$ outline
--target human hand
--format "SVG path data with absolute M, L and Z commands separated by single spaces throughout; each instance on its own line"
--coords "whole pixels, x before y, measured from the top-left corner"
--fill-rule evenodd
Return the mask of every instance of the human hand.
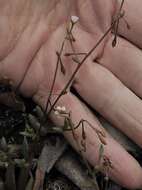
M 116 0 L 104 1 L 102 0 L 54 1 L 45 0 L 37 2 L 33 0 L 29 1 L 23 0 L 9 0 L 3 1 L 1 0 L 0 5 L 0 61 L 0 78 L 7 77 L 13 82 L 14 87 L 20 91 L 25 96 L 32 97 L 45 111 L 48 98 L 50 94 L 57 62 L 60 57 L 64 66 L 65 74 L 61 69 L 61 63 L 60 63 L 52 95 L 50 99 L 52 105 L 67 83 L 79 64 L 72 60 L 73 56 L 65 56 L 66 53 L 71 53 L 74 51 L 81 54 L 76 57 L 81 61 L 91 49 L 105 33 L 110 26 L 113 18 L 119 8 L 121 2 Z M 124 17 L 132 28 L 128 30 L 126 24 L 123 19 L 120 20 L 116 47 L 112 48 L 112 42 L 115 34 L 109 33 L 92 54 L 87 58 L 78 71 L 67 90 L 68 92 L 61 97 L 54 107 L 59 106 L 65 106 L 67 112 L 71 112 L 72 122 L 76 124 L 83 119 L 88 121 L 96 130 L 101 131 L 102 127 L 98 120 L 81 100 L 70 92 L 70 87 L 73 87 L 78 93 L 90 106 L 96 110 L 115 126 L 121 130 L 142 148 L 142 129 L 141 125 L 142 119 L 142 103 L 139 97 L 142 97 L 141 75 L 142 67 L 141 65 L 142 55 L 141 51 L 142 43 L 141 37 L 142 27 L 141 21 L 142 15 L 140 7 L 142 3 L 140 0 L 133 1 L 125 0 L 123 8 L 126 11 Z M 135 159 L 130 155 L 106 132 L 104 151 L 104 155 L 110 160 L 113 167 L 109 169 L 108 175 L 118 183 L 129 188 L 138 188 L 142 187 L 142 169 Z M 92 165 L 96 165 L 98 162 L 100 143 L 101 143 L 95 131 L 85 123 L 86 143 L 86 150 L 83 154 Z M 66 30 L 69 26 L 71 15 L 75 15 L 79 17 L 79 21 L 75 24 L 71 34 L 75 39 L 72 47 L 70 41 L 72 39 L 65 40 L 65 45 L 62 53 L 59 58 L 59 53 L 67 32 Z M 64 122 L 62 118 L 55 115 L 53 110 L 49 116 L 56 124 L 62 126 Z M 75 140 L 71 132 L 65 132 L 64 134 L 70 143 L 78 150 Z M 75 135 L 82 140 L 82 131 L 80 127 L 75 130 Z M 48 106 L 47 114 L 51 108 Z

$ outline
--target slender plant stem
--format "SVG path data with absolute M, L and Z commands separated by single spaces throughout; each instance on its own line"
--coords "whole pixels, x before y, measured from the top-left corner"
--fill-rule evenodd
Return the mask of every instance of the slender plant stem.
M 112 42 L 112 46 L 115 47 L 117 42 L 117 36 L 119 24 L 120 19 L 118 19 L 114 26 L 114 40 Z M 122 9 L 124 2 L 124 0 L 122 0 L 118 13 L 119 14 L 121 14 Z
M 89 51 L 78 65 L 74 72 L 65 86 L 62 91 L 61 91 L 59 95 L 54 102 L 47 114 L 47 116 L 49 116 L 52 110 L 60 98 L 64 93 L 67 89 L 73 80 L 75 76 L 79 70 L 80 68 L 83 64 L 88 58 L 96 49 L 101 43 L 104 39 L 111 31 L 114 26 L 118 21 L 121 17 L 121 15 L 117 15 L 119 16 L 113 21 L 111 25 L 103 35 L 98 41 L 93 48 Z
M 57 75 L 59 65 L 61 57 L 60 59 L 60 57 L 62 53 L 65 43 L 65 39 L 62 44 L 61 49 L 59 53 L 59 55 L 57 55 L 58 57 L 56 66 L 54 76 L 53 81 L 50 92 L 49 93 L 49 94 L 46 105 L 45 110 L 44 109 L 45 114 L 46 114 L 50 100 L 50 99 L 52 95 L 55 83 Z
M 89 164 L 84 155 L 81 146 L 80 148 L 80 144 L 78 138 L 76 138 L 75 129 L 73 124 L 72 126 L 72 120 L 71 123 L 71 127 L 70 125 L 71 129 L 72 135 L 75 141 L 78 148 L 78 152 L 79 151 L 81 155 L 85 165 L 86 165 L 87 168 L 89 173 L 93 180 L 94 188 L 97 190 L 99 190 L 99 188 L 98 184 L 96 180 L 96 175 L 95 177 L 94 173 L 92 173 L 92 170 Z
M 82 55 L 86 55 L 86 53 L 67 53 L 63 56 L 69 56 L 76 55 L 74 56 Z

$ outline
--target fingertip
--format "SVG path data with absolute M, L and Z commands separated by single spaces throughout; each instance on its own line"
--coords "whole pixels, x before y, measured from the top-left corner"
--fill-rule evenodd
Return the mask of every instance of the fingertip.
M 142 187 L 142 169 L 140 165 L 135 158 L 134 158 L 120 145 L 114 140 L 110 137 L 110 142 L 108 142 L 109 147 L 107 148 L 106 153 L 112 162 L 113 168 L 110 172 L 110 174 L 109 174 L 111 179 L 114 179 L 114 181 L 124 187 L 130 189 L 141 189 Z

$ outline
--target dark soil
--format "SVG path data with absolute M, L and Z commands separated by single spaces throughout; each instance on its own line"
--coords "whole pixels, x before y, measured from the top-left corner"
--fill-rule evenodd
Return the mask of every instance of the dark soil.
M 25 130 L 26 123 L 27 121 L 27 117 L 29 113 L 33 113 L 33 109 L 37 106 L 29 99 L 23 99 L 26 109 L 25 111 L 17 111 L 14 109 L 4 105 L 0 105 L 0 142 L 1 140 L 0 147 L 0 190 L 25 190 L 31 176 L 32 176 L 35 181 L 35 176 L 36 166 L 33 160 L 38 158 L 39 154 L 40 155 L 43 144 L 43 139 L 37 143 L 37 142 L 28 141 L 28 147 L 28 155 L 25 154 L 26 144 L 23 146 L 24 137 L 19 133 Z M 46 174 L 44 185 L 44 189 L 53 190 L 80 190 L 72 183 L 67 176 L 65 176 L 58 171 L 53 167 L 51 171 L 48 175 Z M 98 175 L 98 183 L 100 187 L 100 190 L 125 190 L 111 181 L 107 184 L 102 175 Z M 7 146 L 11 145 L 19 145 L 24 147 L 24 151 L 20 149 L 15 149 L 15 153 L 9 153 L 7 147 Z M 138 155 L 137 160 L 142 163 L 142 156 Z M 14 159 L 17 159 L 18 164 L 14 164 Z M 54 140 L 54 135 L 53 138 Z
M 6 142 L 6 146 L 9 145 L 22 145 L 23 143 L 23 136 L 19 133 L 25 130 L 25 125 L 27 120 L 27 116 L 29 113 L 33 113 L 33 109 L 35 108 L 35 104 L 30 100 L 28 99 L 24 99 L 24 102 L 26 107 L 26 111 L 24 112 L 20 111 L 16 111 L 16 110 L 10 107 L 4 105 L 0 105 L 0 140 L 2 141 L 2 138 L 4 138 Z M 0 190 L 22 190 L 26 189 L 26 184 L 24 183 L 28 183 L 28 179 L 30 176 L 28 172 L 28 175 L 25 173 L 24 177 L 26 180 L 23 179 L 23 183 L 19 186 L 19 180 L 21 174 L 20 173 L 25 170 L 25 166 L 20 166 L 20 167 L 14 164 L 14 170 L 7 168 L 7 164 L 9 164 L 9 162 L 13 164 L 13 159 L 16 159 L 15 158 L 19 159 L 19 162 L 23 160 L 24 159 L 23 152 L 19 151 L 14 155 L 13 154 L 13 158 L 9 155 L 11 157 L 5 159 L 4 160 L 2 155 L 0 155 Z M 50 173 L 46 176 L 44 184 L 44 189 L 53 190 L 79 190 L 67 177 L 63 175 L 55 169 L 53 168 Z M 40 154 L 42 146 L 42 141 L 40 146 L 37 149 L 37 143 L 35 147 L 32 144 L 31 147 L 35 150 L 32 150 L 36 159 L 37 159 Z M 33 177 L 35 177 L 35 167 L 33 163 L 31 170 Z M 1 151 L 7 154 L 7 150 L 3 150 L 3 142 L 0 146 L 0 150 Z M 11 178 L 9 179 L 5 179 L 10 176 L 8 175 L 7 174 L 7 170 L 11 170 L 10 173 Z M 11 185 L 6 185 L 8 183 Z M 29 162 L 31 161 L 29 158 Z M 18 186 L 20 187 L 19 189 Z

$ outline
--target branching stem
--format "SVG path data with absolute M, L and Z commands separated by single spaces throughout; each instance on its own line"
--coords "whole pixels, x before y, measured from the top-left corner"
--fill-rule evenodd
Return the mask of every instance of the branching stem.
M 63 95 L 64 95 L 69 86 L 73 80 L 75 76 L 81 67 L 88 58 L 96 49 L 101 43 L 104 39 L 111 31 L 114 26 L 122 16 L 120 13 L 117 18 L 113 21 L 111 25 L 103 35 L 98 41 L 95 45 L 85 56 L 80 63 L 76 68 L 74 72 L 67 83 L 63 89 L 60 93 L 59 95 L 54 102 L 47 114 L 47 116 L 49 116 L 52 110 L 58 101 L 61 97 Z

